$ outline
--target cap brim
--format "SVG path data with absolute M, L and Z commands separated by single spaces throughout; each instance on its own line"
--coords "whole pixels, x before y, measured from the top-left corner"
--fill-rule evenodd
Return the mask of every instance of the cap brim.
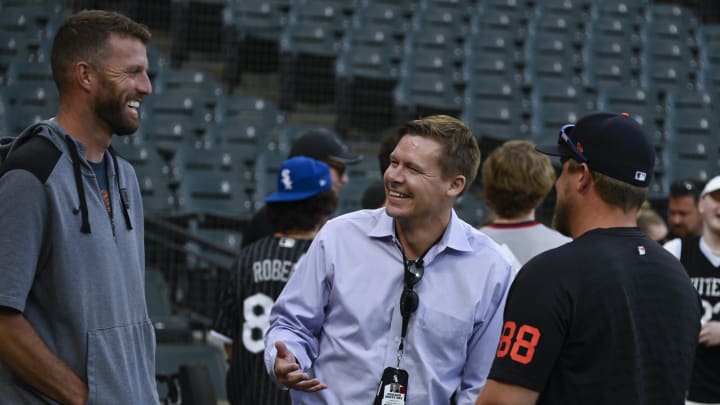
M 537 145 L 535 146 L 535 150 L 541 153 L 552 156 L 567 157 L 571 157 L 572 155 L 571 151 L 565 146 L 560 144 L 553 144 Z
M 289 192 L 276 192 L 266 197 L 265 200 L 266 203 L 279 202 L 289 202 L 303 200 L 311 197 L 325 190 L 315 190 L 317 191 Z
M 353 164 L 360 162 L 364 157 L 363 155 L 358 155 L 350 153 L 344 153 L 340 155 L 328 155 L 328 159 L 334 160 L 346 164 L 346 165 Z

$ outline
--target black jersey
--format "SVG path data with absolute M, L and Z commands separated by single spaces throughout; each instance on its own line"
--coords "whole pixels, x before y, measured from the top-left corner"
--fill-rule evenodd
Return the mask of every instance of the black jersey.
M 489 378 L 525 387 L 541 393 L 537 404 L 683 404 L 691 369 L 700 326 L 700 309 L 698 297 L 680 263 L 657 243 L 647 237 L 637 228 L 594 229 L 570 243 L 537 256 L 522 268 L 510 289 L 504 315 L 504 326 Z
M 294 269 L 297 262 L 308 249 L 312 241 L 269 236 L 262 238 L 241 250 L 233 279 L 221 296 L 221 309 L 216 319 L 214 329 L 233 339 L 232 357 L 227 380 L 228 399 L 234 405 L 278 405 L 291 403 L 289 395 L 270 379 L 266 371 L 263 358 L 264 344 L 264 337 L 269 325 L 270 310 Z
M 700 237 L 683 238 L 680 259 L 691 279 L 700 296 L 703 308 L 702 322 L 713 321 L 720 321 L 720 269 L 712 264 L 700 249 Z M 706 403 L 720 403 L 720 346 L 712 346 L 698 345 L 693 370 L 688 396 L 688 400 Z

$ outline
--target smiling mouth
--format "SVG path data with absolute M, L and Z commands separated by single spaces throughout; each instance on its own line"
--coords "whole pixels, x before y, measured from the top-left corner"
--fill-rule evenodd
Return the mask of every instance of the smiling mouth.
M 409 196 L 405 194 L 394 191 L 388 191 L 388 195 L 391 197 L 396 198 L 409 198 Z

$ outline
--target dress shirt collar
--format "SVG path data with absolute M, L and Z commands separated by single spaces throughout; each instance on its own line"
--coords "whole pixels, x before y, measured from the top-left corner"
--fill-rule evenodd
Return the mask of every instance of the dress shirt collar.
M 468 239 L 469 234 L 465 232 L 462 220 L 457 216 L 456 212 L 452 210 L 450 221 L 441 239 L 437 244 L 438 251 L 443 251 L 446 247 L 461 252 L 470 252 L 473 250 Z M 376 221 L 375 226 L 370 229 L 368 236 L 372 238 L 391 238 L 396 239 L 394 234 L 393 223 L 393 218 L 387 215 L 386 210 L 383 208 L 376 211 Z

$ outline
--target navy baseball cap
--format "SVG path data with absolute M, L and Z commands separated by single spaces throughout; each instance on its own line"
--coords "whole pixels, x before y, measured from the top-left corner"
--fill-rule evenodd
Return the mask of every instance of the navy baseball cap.
M 289 155 L 290 157 L 299 156 L 306 156 L 323 161 L 334 160 L 346 164 L 351 164 L 356 163 L 362 160 L 363 156 L 351 152 L 349 147 L 339 139 L 337 135 L 328 130 L 320 129 L 312 129 L 298 137 L 293 143 Z
M 639 124 L 626 113 L 618 114 L 603 112 L 594 112 L 580 118 L 576 124 L 568 124 L 561 128 L 557 144 L 536 146 L 536 150 L 548 155 L 572 158 L 581 163 L 585 163 L 593 170 L 626 183 L 641 187 L 648 187 L 654 171 L 655 161 L 655 149 L 649 133 Z
M 265 202 L 286 202 L 302 200 L 313 196 L 323 191 L 330 190 L 332 186 L 332 182 L 328 165 L 327 164 L 305 156 L 297 156 L 288 159 L 283 162 L 278 172 L 277 183 L 277 191 L 265 198 Z

